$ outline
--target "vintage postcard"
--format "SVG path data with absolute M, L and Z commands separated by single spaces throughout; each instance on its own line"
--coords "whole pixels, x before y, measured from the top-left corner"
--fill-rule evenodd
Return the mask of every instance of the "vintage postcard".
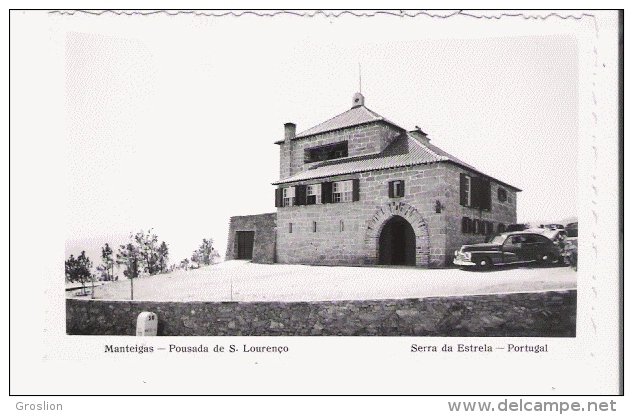
M 143 395 L 294 394 L 467 395 L 607 395 L 620 393 L 621 285 L 619 270 L 618 13 L 607 11 L 460 11 L 11 11 L 11 394 Z M 91 382 L 78 382 L 89 367 Z M 29 373 L 15 369 L 28 361 Z

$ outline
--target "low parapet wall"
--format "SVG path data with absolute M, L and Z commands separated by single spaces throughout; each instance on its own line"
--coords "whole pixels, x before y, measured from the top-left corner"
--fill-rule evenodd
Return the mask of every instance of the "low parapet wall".
M 542 337 L 576 337 L 576 290 L 556 292 L 527 293 L 412 299 L 305 302 L 183 302 L 113 301 L 66 299 L 67 333 L 75 335 L 136 335 L 136 318 L 140 312 L 151 311 L 158 315 L 158 336 L 169 336 L 431 336 Z

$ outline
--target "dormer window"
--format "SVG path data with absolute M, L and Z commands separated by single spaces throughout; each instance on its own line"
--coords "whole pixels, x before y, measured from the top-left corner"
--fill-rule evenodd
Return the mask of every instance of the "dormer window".
M 348 141 L 341 142 L 317 147 L 310 148 L 305 150 L 305 157 L 304 159 L 306 163 L 310 163 L 314 162 L 330 160 L 348 157 Z

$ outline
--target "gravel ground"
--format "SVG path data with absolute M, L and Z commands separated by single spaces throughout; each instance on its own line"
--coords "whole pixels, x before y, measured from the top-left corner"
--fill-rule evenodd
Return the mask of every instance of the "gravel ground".
M 516 267 L 499 269 L 487 272 L 464 271 L 457 269 L 422 269 L 403 267 L 343 267 L 266 264 L 256 264 L 245 261 L 230 261 L 196 270 L 182 271 L 136 279 L 134 283 L 134 299 L 153 301 L 307 301 L 389 299 L 520 292 L 576 289 L 576 272 L 568 267 Z M 130 300 L 130 281 L 126 280 L 109 283 L 95 289 L 95 299 Z

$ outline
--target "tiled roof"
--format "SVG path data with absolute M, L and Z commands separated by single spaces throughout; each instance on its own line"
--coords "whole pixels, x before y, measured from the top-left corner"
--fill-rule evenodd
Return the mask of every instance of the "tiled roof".
M 450 161 L 474 171 L 481 173 L 477 169 L 470 165 L 462 161 L 454 156 L 435 146 L 429 143 L 422 144 L 427 147 L 431 151 L 439 156 L 444 157 L 446 161 Z
M 380 153 L 376 154 L 344 158 L 314 163 L 305 171 L 273 183 L 274 185 L 356 173 L 377 170 L 427 164 L 438 162 L 450 162 L 482 175 L 514 189 L 520 192 L 520 189 L 486 175 L 468 164 L 424 140 L 420 141 L 413 135 L 408 133 L 404 132 Z M 402 128 L 361 104 L 307 130 L 296 135 L 295 139 L 302 138 L 322 133 L 379 121 L 386 122 L 398 128 Z M 275 144 L 284 143 L 282 139 Z
M 301 138 L 317 134 L 340 129 L 364 124 L 377 121 L 383 121 L 394 125 L 396 125 L 380 115 L 369 109 L 364 106 L 357 106 L 324 122 L 313 127 L 296 135 L 296 138 Z
M 380 154 L 343 158 L 316 163 L 307 170 L 287 178 L 273 183 L 275 185 L 356 173 L 392 168 L 428 164 L 438 162 L 451 162 L 488 177 L 470 165 L 429 143 L 422 143 L 406 132 L 397 138 Z M 491 179 L 520 191 L 521 190 L 491 177 Z

